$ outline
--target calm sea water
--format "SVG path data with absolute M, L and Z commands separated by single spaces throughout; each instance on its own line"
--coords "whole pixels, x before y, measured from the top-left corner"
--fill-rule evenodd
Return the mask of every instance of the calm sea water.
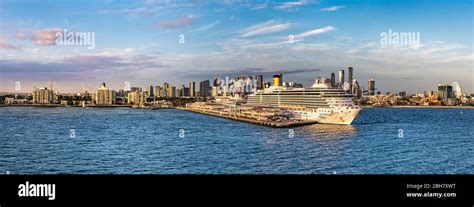
M 0 107 L 0 173 L 69 173 L 158 174 L 181 173 L 273 173 L 362 174 L 415 174 L 419 173 L 438 174 L 474 174 L 474 109 L 375 108 L 363 110 L 352 126 L 315 125 L 285 129 L 277 129 L 254 125 L 177 110 L 145 110 L 122 108 L 101 109 L 87 108 L 45 108 L 23 107 Z

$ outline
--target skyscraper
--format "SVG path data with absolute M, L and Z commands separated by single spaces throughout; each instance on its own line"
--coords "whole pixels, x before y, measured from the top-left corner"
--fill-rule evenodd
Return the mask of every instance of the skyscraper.
M 154 97 L 155 95 L 155 93 L 154 86 L 150 85 L 149 84 L 148 91 L 148 97 Z
M 189 86 L 189 96 L 192 97 L 196 97 L 195 83 L 194 81 L 190 81 Z
M 105 83 L 102 83 L 101 85 L 96 92 L 95 96 L 95 100 L 97 105 L 108 105 L 115 104 L 116 98 L 116 92 L 107 88 Z
M 443 100 L 452 99 L 453 97 L 453 89 L 452 85 L 444 84 L 438 84 L 438 99 Z
M 375 95 L 375 80 L 373 79 L 369 79 L 368 82 L 368 95 Z
M 260 90 L 264 88 L 263 75 L 257 75 L 257 89 Z
M 177 97 L 177 88 L 175 86 L 171 86 L 167 89 L 169 89 L 168 96 L 173 98 Z
M 353 89 L 352 91 L 353 83 L 353 67 L 348 67 L 348 83 L 350 84 L 350 88 L 349 89 L 350 93 L 354 94 Z
M 201 97 L 208 97 L 210 94 L 210 89 L 209 91 L 210 85 L 210 81 L 208 80 L 204 80 L 206 81 L 201 81 L 200 84 L 200 93 Z
M 170 95 L 170 88 L 169 90 L 170 86 L 166 81 L 163 85 L 163 92 L 162 96 L 165 97 L 169 97 Z
M 331 87 L 335 87 L 336 85 L 335 73 L 331 73 Z
M 161 95 L 161 87 L 159 86 L 155 86 L 154 89 L 154 96 L 156 97 L 160 97 Z
M 344 75 L 344 70 L 340 70 L 339 73 L 339 82 L 338 84 L 339 88 L 343 88 L 345 78 Z

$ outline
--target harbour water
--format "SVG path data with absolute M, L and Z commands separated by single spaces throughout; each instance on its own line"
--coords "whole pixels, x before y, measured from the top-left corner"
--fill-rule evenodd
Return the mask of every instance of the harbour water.
M 178 110 L 153 110 L 122 108 L 71 108 L 0 107 L 0 173 L 18 174 L 22 173 L 57 174 L 55 173 L 92 174 L 102 173 L 111 174 L 211 174 L 230 173 L 285 174 L 289 173 L 308 174 L 474 174 L 474 109 L 446 108 L 439 109 L 429 108 L 378 108 L 364 109 L 351 126 L 327 125 L 314 125 L 291 128 L 273 128 L 245 123 Z

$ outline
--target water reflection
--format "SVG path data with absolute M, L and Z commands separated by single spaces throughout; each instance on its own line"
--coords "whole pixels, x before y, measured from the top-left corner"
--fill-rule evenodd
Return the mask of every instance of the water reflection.
M 315 125 L 310 125 L 306 126 L 296 129 L 296 130 L 300 131 L 306 135 L 305 137 L 317 140 L 321 140 L 342 139 L 352 137 L 357 133 L 357 129 L 355 126 L 351 125 L 338 125 L 318 124 L 313 124 Z

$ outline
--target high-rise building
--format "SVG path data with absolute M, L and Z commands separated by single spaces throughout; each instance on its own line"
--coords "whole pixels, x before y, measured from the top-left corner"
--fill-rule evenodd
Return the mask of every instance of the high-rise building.
M 128 93 L 128 103 L 131 104 L 139 105 L 145 103 L 145 94 L 143 92 L 137 91 L 132 91 Z
M 217 97 L 218 95 L 218 87 L 214 86 L 213 85 L 211 92 L 211 96 L 213 97 Z
M 259 90 L 264 89 L 263 75 L 257 75 L 257 89 Z
M 369 79 L 368 82 L 368 95 L 371 96 L 371 95 L 375 95 L 375 80 L 373 79 Z
M 33 97 L 33 101 L 36 103 L 43 104 L 50 104 L 54 102 L 55 100 L 55 96 L 52 90 L 45 87 L 43 88 L 36 88 L 35 86 L 33 93 L 32 92 Z
M 196 97 L 195 83 L 194 81 L 190 81 L 189 86 L 189 96 L 192 97 Z
M 175 86 L 172 86 L 168 87 L 168 97 L 172 97 L 173 98 L 177 97 L 177 90 Z
M 438 84 L 438 99 L 443 100 L 452 99 L 453 97 L 453 89 L 452 85 L 444 84 Z
M 407 93 L 406 95 L 406 91 L 401 91 L 400 93 L 399 91 L 399 96 L 404 97 L 406 97 Z
M 331 73 L 331 87 L 335 87 L 336 85 L 335 73 Z
M 154 88 L 155 90 L 154 86 L 150 85 L 149 84 L 148 91 L 148 97 L 154 97 L 155 95 L 155 91 Z
M 345 77 L 344 74 L 344 70 L 340 70 L 339 73 L 339 82 L 338 84 L 339 88 L 343 88 L 344 84 Z
M 142 88 L 140 87 L 132 87 L 131 86 L 130 91 L 135 91 L 142 92 Z
M 210 84 L 209 80 L 204 80 L 206 81 L 201 81 L 200 84 L 200 96 L 203 97 L 208 97 L 210 94 L 210 89 L 209 91 L 210 85 Z
M 352 89 L 353 83 L 353 67 L 348 67 L 348 83 L 350 83 L 350 85 L 349 89 L 350 93 L 354 94 Z
M 161 87 L 159 86 L 155 86 L 154 89 L 154 96 L 157 97 L 161 97 Z
M 96 105 L 108 105 L 115 104 L 116 98 L 116 92 L 107 88 L 105 83 L 102 83 L 99 87 L 97 91 L 96 90 L 95 99 Z
M 163 85 L 163 92 L 162 97 L 169 97 L 170 95 L 170 86 L 166 81 Z
M 357 94 L 357 89 L 359 86 L 358 87 L 358 82 L 355 78 L 351 83 L 350 92 L 352 94 Z

